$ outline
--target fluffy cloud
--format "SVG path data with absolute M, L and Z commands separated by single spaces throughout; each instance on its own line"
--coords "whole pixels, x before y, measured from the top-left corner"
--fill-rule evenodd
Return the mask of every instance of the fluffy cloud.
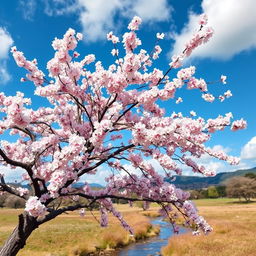
M 44 3 L 45 8 L 44 9 L 45 14 L 46 14 L 49 16 L 56 16 L 69 14 L 78 11 L 78 7 L 77 2 L 79 0 L 42 0 Z
M 130 9 L 129 10 L 129 5 L 128 5 L 124 7 L 128 13 L 127 17 L 131 18 L 131 16 L 136 15 L 140 16 L 144 21 L 165 21 L 171 19 L 171 15 L 172 7 L 168 5 L 168 1 L 166 0 L 140 0 L 136 1 L 126 1 L 132 5 Z
M 25 171 L 21 168 L 12 169 L 6 166 L 0 166 L 0 174 L 4 175 L 4 178 L 6 182 L 17 182 L 15 181 L 19 182 L 21 181 L 22 175 L 24 172 Z
M 23 18 L 26 20 L 33 21 L 34 15 L 35 15 L 36 7 L 36 0 L 20 0 L 19 2 L 19 6 L 22 13 Z
M 7 69 L 6 61 L 0 61 L 0 84 L 5 84 L 11 79 L 11 75 L 9 73 Z
M 198 57 L 202 58 L 207 57 L 219 59 L 228 59 L 237 54 L 243 51 L 251 49 L 256 47 L 256 17 L 255 13 L 256 5 L 256 0 L 245 0 L 241 1 L 231 0 L 203 0 L 201 5 L 203 12 L 207 14 L 209 19 L 209 25 L 213 27 L 215 31 L 213 38 L 205 45 L 201 46 L 193 52 L 192 57 Z M 198 27 L 198 21 L 199 15 L 190 12 L 188 22 L 179 34 L 174 35 L 175 43 L 171 54 L 179 54 L 184 48 L 185 43 L 190 39 L 192 35 Z
M 79 20 L 83 27 L 84 32 L 86 36 L 86 40 L 95 41 L 106 37 L 106 33 L 110 30 L 114 28 L 114 17 L 117 11 L 120 10 L 121 6 L 120 0 L 107 0 L 109 1 L 99 0 L 94 1 L 86 0 L 79 0 L 79 3 L 83 10 L 80 14 Z
M 5 28 L 0 27 L 0 43 L 1 41 L 0 48 L 0 84 L 4 84 L 10 80 L 11 78 L 11 77 L 7 70 L 7 66 L 6 62 L 10 48 L 13 43 L 13 40 L 10 35 Z
M 8 54 L 10 47 L 13 43 L 13 41 L 10 35 L 5 28 L 1 27 L 0 28 L 0 43 L 1 41 L 0 48 L 0 60 L 2 59 L 6 59 L 8 56 Z
M 247 144 L 244 145 L 244 146 L 241 151 L 241 158 L 244 159 L 256 159 L 256 136 L 252 138 L 251 139 Z
M 111 30 L 117 30 L 122 24 L 119 22 L 115 24 L 115 17 L 118 16 L 124 18 L 131 18 L 135 15 L 140 16 L 145 22 L 157 22 L 169 20 L 171 17 L 172 8 L 168 4 L 168 0 L 140 0 L 136 1 L 130 0 L 107 0 L 109 1 L 101 0 L 70 0 L 66 1 L 62 0 L 44 0 L 45 6 L 45 13 L 50 16 L 57 15 L 64 15 L 74 13 L 78 14 L 81 25 L 86 36 L 86 41 L 96 41 L 105 38 L 107 33 Z

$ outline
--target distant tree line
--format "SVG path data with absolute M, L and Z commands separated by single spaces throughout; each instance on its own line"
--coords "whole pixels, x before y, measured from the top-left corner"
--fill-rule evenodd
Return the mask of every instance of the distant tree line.
M 211 186 L 202 189 L 190 190 L 190 199 L 194 199 L 213 198 L 227 197 L 243 199 L 248 203 L 252 198 L 256 198 L 256 174 L 252 173 L 247 173 L 243 176 L 236 176 L 227 180 L 223 185 Z M 11 195 L 7 193 L 0 193 L 0 208 L 6 207 L 9 208 L 14 208 L 16 209 L 25 207 L 25 200 L 14 195 Z M 60 199 L 55 202 L 55 208 L 62 206 L 68 205 L 72 203 L 72 201 L 76 202 L 76 200 L 71 198 L 67 198 L 65 199 Z M 113 203 L 119 203 L 124 204 L 129 202 L 126 200 L 118 199 L 120 200 L 113 200 Z M 97 209 L 99 205 L 93 204 L 91 209 Z M 143 203 L 139 202 L 136 205 L 143 208 Z M 80 201 L 86 199 L 79 199 Z
M 16 209 L 20 208 L 24 208 L 25 206 L 26 201 L 23 199 L 14 195 L 10 194 L 6 192 L 0 192 L 0 208 L 4 208 L 4 207 L 8 208 L 12 208 Z M 86 204 L 88 202 L 87 199 L 75 197 L 68 197 L 64 198 L 60 198 L 56 200 L 55 201 L 51 206 L 57 209 L 60 207 L 62 207 L 78 203 L 82 204 Z M 90 209 L 92 210 L 99 209 L 99 204 L 97 203 L 92 203 Z M 31 193 L 30 189 L 29 191 L 29 195 Z M 11 185 L 14 187 L 15 187 L 15 185 Z
M 214 186 L 210 186 L 207 188 L 194 190 L 190 190 L 190 198 L 193 199 L 211 198 L 228 197 L 243 199 L 248 203 L 251 199 L 256 197 L 256 174 L 252 173 L 248 173 L 243 176 L 237 176 L 229 179 L 222 185 Z
M 0 207 L 3 208 L 3 207 L 19 209 L 17 208 L 24 208 L 25 206 L 25 200 L 14 195 L 11 195 L 7 193 L 4 193 L 0 194 Z

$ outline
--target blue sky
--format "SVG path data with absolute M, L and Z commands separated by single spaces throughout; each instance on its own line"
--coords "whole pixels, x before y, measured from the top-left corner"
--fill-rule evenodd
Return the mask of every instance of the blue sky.
M 110 43 L 106 41 L 106 33 L 112 30 L 119 36 L 125 31 L 130 19 L 136 14 L 144 20 L 138 35 L 143 41 L 142 47 L 150 51 L 154 43 L 156 32 L 165 32 L 166 38 L 160 43 L 163 50 L 160 59 L 156 61 L 156 67 L 166 71 L 172 53 L 179 53 L 190 36 L 197 27 L 196 22 L 200 14 L 204 12 L 209 16 L 209 24 L 215 29 L 215 35 L 211 41 L 193 53 L 185 65 L 195 65 L 197 69 L 196 76 L 204 78 L 208 81 L 217 81 L 222 74 L 227 76 L 227 85 L 217 84 L 210 86 L 210 91 L 217 96 L 229 89 L 233 92 L 233 97 L 223 102 L 206 103 L 202 100 L 199 92 L 182 90 L 176 94 L 184 98 L 184 102 L 178 105 L 171 103 L 163 103 L 168 113 L 181 111 L 185 116 L 193 109 L 198 115 L 207 118 L 213 118 L 231 111 L 235 119 L 245 118 L 249 124 L 246 130 L 235 132 L 228 131 L 216 133 L 208 146 L 221 148 L 233 155 L 241 157 L 241 164 L 237 167 L 230 167 L 222 162 L 217 162 L 207 157 L 201 161 L 218 172 L 256 166 L 256 121 L 255 108 L 256 86 L 256 18 L 255 14 L 256 6 L 256 0 L 175 0 L 65 0 L 3 0 L 0 4 L 0 89 L 7 95 L 14 95 L 17 90 L 25 92 L 26 96 L 32 98 L 35 107 L 45 104 L 45 100 L 33 97 L 33 85 L 29 83 L 20 83 L 20 78 L 25 75 L 24 70 L 17 67 L 9 52 L 11 46 L 16 45 L 19 50 L 23 51 L 28 59 L 36 58 L 39 63 L 39 67 L 45 71 L 46 63 L 55 54 L 50 44 L 55 37 L 61 37 L 69 27 L 84 34 L 84 40 L 79 46 L 78 50 L 82 56 L 92 53 L 107 66 L 114 60 L 110 53 L 112 47 Z M 170 75 L 175 77 L 175 71 Z

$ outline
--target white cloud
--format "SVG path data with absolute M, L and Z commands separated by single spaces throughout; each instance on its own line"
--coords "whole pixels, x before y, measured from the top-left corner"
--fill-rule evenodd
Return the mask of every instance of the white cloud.
M 80 6 L 77 5 L 77 1 L 79 0 L 43 0 L 43 1 L 45 5 L 44 12 L 49 16 L 54 16 L 65 15 L 79 10 L 76 9 Z
M 106 38 L 106 33 L 112 30 L 116 31 L 123 24 L 119 21 L 115 21 L 116 16 L 123 18 L 131 18 L 135 15 L 139 16 L 146 22 L 154 22 L 165 21 L 171 19 L 171 14 L 172 8 L 168 4 L 168 0 L 140 0 L 136 1 L 130 0 L 107 0 L 109 1 L 101 0 L 70 0 L 66 1 L 62 0 L 44 0 L 45 6 L 45 13 L 50 16 L 59 15 L 66 15 L 72 13 L 78 14 L 80 23 L 81 23 L 87 41 L 95 41 Z
M 19 2 L 21 12 L 22 10 L 22 15 L 25 20 L 33 21 L 34 15 L 35 15 L 36 7 L 36 0 L 20 0 Z
M 13 43 L 13 39 L 5 28 L 0 27 L 0 67 L 0 84 L 4 84 L 8 82 L 11 78 L 10 74 L 8 73 L 6 59 L 7 61 L 9 51 L 11 46 Z
M 83 7 L 83 11 L 80 14 L 79 20 L 83 27 L 83 29 L 87 39 L 91 41 L 96 41 L 106 37 L 106 33 L 110 30 L 114 28 L 114 17 L 117 11 L 122 7 L 120 1 L 121 0 L 107 0 L 109 1 L 101 0 L 92 1 L 88 0 L 79 0 L 79 4 Z
M 202 58 L 207 57 L 219 59 L 228 59 L 239 53 L 256 47 L 256 17 L 255 13 L 256 7 L 256 0 L 244 0 L 240 1 L 236 0 L 202 0 L 202 11 L 207 14 L 209 19 L 209 25 L 214 28 L 215 34 L 207 44 L 201 46 L 192 53 L 192 57 L 198 57 Z M 174 35 L 175 43 L 173 49 L 172 54 L 178 54 L 183 51 L 185 43 L 188 42 L 192 35 L 198 27 L 198 21 L 199 15 L 190 12 L 188 24 L 182 29 L 180 34 Z
M 168 5 L 168 1 L 164 0 L 140 0 L 136 1 L 129 1 L 133 3 L 132 9 L 133 13 L 133 15 L 137 15 L 141 17 L 144 21 L 165 21 L 171 19 L 171 15 L 172 7 Z M 131 17 L 131 13 L 129 16 Z M 130 10 L 126 10 L 129 11 L 130 13 Z
M 9 51 L 10 47 L 13 43 L 13 40 L 10 35 L 5 28 L 1 27 L 0 28 L 0 43 L 1 41 L 0 48 L 0 60 L 2 59 L 6 59 L 8 56 Z
M 106 178 L 113 174 L 113 172 L 109 166 L 104 164 L 104 165 L 99 166 L 95 174 L 86 174 L 82 175 L 79 181 L 82 182 L 92 183 L 96 183 L 101 185 L 105 185 L 106 183 L 105 178 Z
M 251 140 L 247 142 L 244 146 L 241 151 L 241 158 L 244 159 L 256 159 L 256 136 L 252 138 L 251 139 Z
M 0 84 L 5 84 L 11 79 L 11 75 L 9 73 L 7 69 L 6 61 L 0 61 Z
M 5 182 L 20 182 L 22 177 L 22 175 L 25 171 L 21 168 L 11 169 L 10 167 L 4 166 L 0 166 L 0 174 L 3 174 L 4 176 Z

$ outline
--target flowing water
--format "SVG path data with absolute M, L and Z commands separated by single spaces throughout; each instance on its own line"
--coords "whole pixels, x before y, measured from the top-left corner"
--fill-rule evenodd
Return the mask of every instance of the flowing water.
M 163 246 L 167 245 L 169 237 L 173 236 L 174 234 L 171 226 L 170 223 L 166 222 L 159 218 L 158 218 L 151 221 L 152 225 L 159 225 L 160 227 L 160 231 L 159 235 L 153 238 L 148 239 L 144 241 L 128 245 L 128 246 L 120 250 L 117 254 L 119 256 L 147 256 L 152 255 L 150 256 L 160 255 L 160 251 Z M 187 232 L 187 229 L 181 227 L 180 230 L 180 234 Z

